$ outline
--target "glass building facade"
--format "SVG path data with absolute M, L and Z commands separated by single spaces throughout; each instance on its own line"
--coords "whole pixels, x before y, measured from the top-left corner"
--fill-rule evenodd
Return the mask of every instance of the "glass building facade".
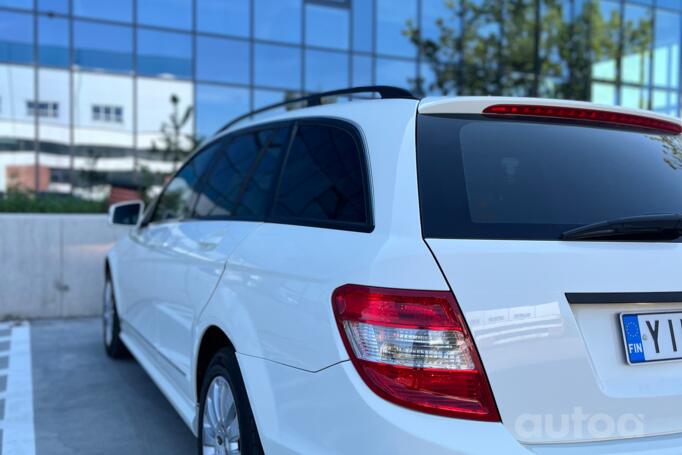
M 682 40 L 682 0 L 167 0 L 0 0 L 0 195 L 16 191 L 60 195 L 96 202 L 153 194 L 200 140 L 238 114 L 303 93 L 358 85 L 385 84 L 407 87 L 420 94 L 478 94 L 561 97 L 643 108 L 678 116 L 680 112 L 680 44 Z

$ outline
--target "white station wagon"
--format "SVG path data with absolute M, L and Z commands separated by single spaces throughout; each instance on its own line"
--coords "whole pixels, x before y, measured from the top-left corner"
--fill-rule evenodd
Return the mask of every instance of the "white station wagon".
M 202 145 L 173 176 L 147 211 L 139 201 L 119 204 L 109 210 L 112 223 L 135 225 L 107 254 L 103 341 L 112 358 L 132 352 L 198 438 L 199 454 L 551 454 L 680 453 L 682 438 L 682 153 L 681 121 L 653 113 L 579 102 L 524 98 L 458 97 L 416 99 L 407 92 L 392 87 L 363 87 L 318 94 L 274 106 L 282 111 L 261 120 L 238 118 Z M 366 91 L 379 96 L 323 105 L 323 97 L 356 97 Z M 293 102 L 307 107 L 285 111 Z

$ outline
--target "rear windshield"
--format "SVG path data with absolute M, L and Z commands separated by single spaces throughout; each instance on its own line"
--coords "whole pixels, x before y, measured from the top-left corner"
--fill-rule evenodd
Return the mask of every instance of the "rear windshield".
M 529 239 L 543 240 L 558 239 L 562 232 L 582 225 L 615 218 L 652 214 L 682 213 L 682 144 L 679 136 L 590 125 L 555 123 L 533 120 L 492 119 L 481 116 L 420 115 L 418 123 L 418 177 L 424 237 L 434 238 Z

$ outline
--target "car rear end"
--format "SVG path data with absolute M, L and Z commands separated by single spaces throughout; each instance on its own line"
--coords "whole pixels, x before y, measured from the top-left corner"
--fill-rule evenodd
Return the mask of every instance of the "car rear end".
M 445 98 L 406 105 L 402 123 L 389 122 L 379 111 L 380 104 L 359 105 L 363 115 L 349 116 L 363 131 L 370 158 L 376 228 L 362 239 L 363 248 L 344 246 L 351 253 L 333 257 L 334 280 L 322 286 L 316 303 L 328 302 L 331 339 L 315 339 L 318 344 L 334 343 L 340 356 L 324 368 L 311 371 L 241 355 L 240 368 L 250 376 L 249 392 L 266 450 L 278 453 L 580 454 L 617 453 L 679 453 L 682 437 L 678 408 L 682 401 L 682 363 L 677 361 L 672 337 L 682 353 L 682 288 L 677 277 L 682 249 L 670 220 L 682 211 L 682 148 L 677 121 L 647 113 L 568 102 L 490 98 Z M 644 229 L 631 236 L 604 228 L 577 235 L 575 231 L 602 221 L 645 216 Z M 665 229 L 652 228 L 651 220 L 665 220 Z M 648 325 L 657 332 L 658 353 Z M 619 227 L 640 227 L 642 220 Z
M 448 281 L 472 339 L 502 423 L 517 441 L 536 451 L 584 450 L 588 453 L 664 451 L 679 447 L 682 422 L 679 415 L 682 399 L 682 290 L 678 268 L 682 261 L 678 219 L 682 209 L 682 146 L 679 121 L 653 114 L 579 103 L 521 99 L 459 98 L 421 101 L 417 123 L 417 164 L 423 236 Z M 661 229 L 650 228 L 621 232 L 603 228 L 590 230 L 591 236 L 565 235 L 597 222 L 644 217 L 673 220 Z

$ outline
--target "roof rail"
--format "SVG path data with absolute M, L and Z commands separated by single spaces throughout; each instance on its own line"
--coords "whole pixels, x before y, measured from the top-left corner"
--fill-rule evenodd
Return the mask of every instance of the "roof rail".
M 277 108 L 291 104 L 305 102 L 305 107 L 317 106 L 322 104 L 322 98 L 334 96 L 345 95 L 360 93 L 378 93 L 382 99 L 418 99 L 409 91 L 399 87 L 380 85 L 374 86 L 363 86 L 337 90 L 324 92 L 319 92 L 273 104 L 260 108 L 239 116 L 235 118 L 226 124 L 217 131 L 218 134 L 243 120 L 258 114 Z

